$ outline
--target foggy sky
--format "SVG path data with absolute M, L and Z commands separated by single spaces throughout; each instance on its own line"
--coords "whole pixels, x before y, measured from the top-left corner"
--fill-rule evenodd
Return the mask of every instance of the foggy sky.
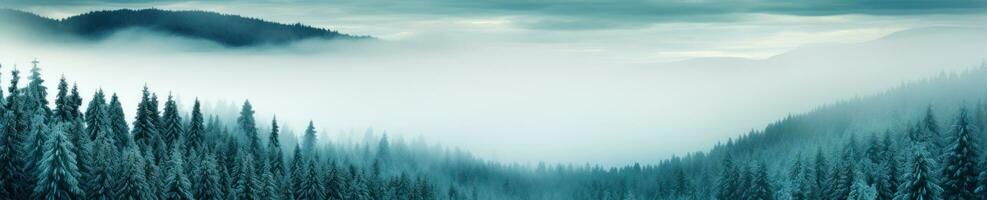
M 638 162 L 652 163 L 676 154 L 709 149 L 714 143 L 757 129 L 788 114 L 804 112 L 834 101 L 877 93 L 904 82 L 979 65 L 987 49 L 979 23 L 985 16 L 969 12 L 981 8 L 978 4 L 944 4 L 921 9 L 931 2 L 919 1 L 911 6 L 843 5 L 785 8 L 755 5 L 751 8 L 694 4 L 696 13 L 664 13 L 649 9 L 608 16 L 643 1 L 600 7 L 599 13 L 577 14 L 593 1 L 570 5 L 528 4 L 517 2 L 489 3 L 479 6 L 440 1 L 374 9 L 361 5 L 302 2 L 289 4 L 253 3 L 221 3 L 208 1 L 191 3 L 175 2 L 116 3 L 67 5 L 37 4 L 12 6 L 54 17 L 63 17 L 97 9 L 133 8 L 200 9 L 257 17 L 286 23 L 301 22 L 354 34 L 381 37 L 382 41 L 359 43 L 329 43 L 310 41 L 279 48 L 226 49 L 208 42 L 162 36 L 142 30 L 128 30 L 96 44 L 77 43 L 61 44 L 27 42 L 1 33 L 0 60 L 4 65 L 2 83 L 7 84 L 9 65 L 18 64 L 23 72 L 31 59 L 40 58 L 49 84 L 54 84 L 61 73 L 79 83 L 87 101 L 96 87 L 121 93 L 129 117 L 144 83 L 162 95 L 172 90 L 186 103 L 195 98 L 240 102 L 249 98 L 263 121 L 275 113 L 296 130 L 311 118 L 321 130 L 337 131 L 360 130 L 370 126 L 409 138 L 421 135 L 431 140 L 469 150 L 483 157 L 507 161 L 532 162 L 536 161 L 617 164 Z M 554 20 L 588 22 L 584 27 L 549 26 L 546 22 Z M 676 3 L 659 6 L 674 8 L 685 4 Z

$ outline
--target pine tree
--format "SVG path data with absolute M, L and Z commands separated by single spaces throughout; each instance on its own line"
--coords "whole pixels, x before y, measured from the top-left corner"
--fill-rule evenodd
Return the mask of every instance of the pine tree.
M 105 135 L 112 136 L 112 129 L 109 117 L 108 107 L 107 107 L 104 94 L 102 90 L 98 90 L 93 96 L 93 98 L 89 103 L 85 112 L 86 132 L 88 137 L 94 140 L 100 135 Z M 113 137 L 108 137 L 108 139 L 117 139 Z M 116 143 L 116 141 L 112 141 L 111 143 Z
M 108 112 L 107 116 L 112 132 L 112 134 L 118 148 L 122 149 L 130 145 L 129 141 L 133 141 L 133 139 L 130 135 L 130 129 L 127 123 L 121 103 L 118 98 L 117 94 L 114 93 L 111 98 L 107 112 Z
M 308 165 L 305 169 L 306 170 L 305 175 L 298 178 L 302 179 L 301 184 L 295 189 L 299 191 L 296 198 L 301 199 L 315 200 L 324 199 L 328 198 L 323 194 L 324 189 L 321 182 L 317 167 L 314 160 L 310 159 L 309 158 Z
M 280 187 L 273 174 L 270 168 L 270 163 L 264 163 L 262 168 L 259 172 L 260 174 L 261 188 L 261 199 L 283 199 L 279 191 Z
M 207 155 L 203 160 L 202 165 L 199 169 L 202 171 L 195 172 L 200 179 L 199 187 L 193 188 L 196 190 L 194 197 L 201 200 L 215 200 L 224 199 L 223 189 L 224 185 L 221 181 L 219 168 L 220 168 L 214 155 Z
M 192 110 L 191 119 L 187 131 L 186 146 L 191 149 L 199 151 L 204 151 L 203 146 L 205 143 L 205 134 L 206 132 L 200 106 L 200 103 L 198 99 L 196 99 Z
M 35 115 L 30 115 L 31 120 L 28 127 L 29 127 L 27 134 L 30 138 L 28 144 L 22 147 L 24 152 L 29 152 L 24 158 L 26 163 L 25 170 L 31 177 L 26 181 L 30 184 L 34 184 L 38 182 L 40 177 L 38 177 L 42 160 L 46 151 L 45 147 L 49 136 L 50 129 L 46 122 L 46 118 L 43 114 L 39 114 L 44 111 L 35 109 L 34 111 Z M 36 185 L 30 185 L 29 187 L 36 189 Z
M 739 193 L 742 192 L 738 190 L 740 186 L 738 174 L 733 160 L 731 155 L 728 151 L 724 156 L 722 163 L 722 169 L 721 173 L 718 188 L 719 190 L 716 197 L 721 200 L 736 199 L 740 197 Z
M 255 170 L 254 165 L 253 156 L 245 155 L 238 155 L 239 163 L 235 171 L 236 172 L 236 182 L 234 182 L 234 190 L 236 194 L 235 197 L 238 199 L 262 199 L 263 188 L 261 186 L 261 182 L 256 175 L 257 170 Z
M 388 140 L 388 136 L 385 132 L 378 143 L 376 159 L 375 161 L 379 162 L 379 164 L 383 165 L 388 164 L 391 156 L 390 148 L 390 144 Z
M 82 180 L 87 182 L 87 190 L 88 199 L 95 199 L 108 200 L 115 199 L 114 194 L 114 179 L 120 177 L 115 177 L 116 163 L 121 158 L 117 154 L 117 150 L 110 135 L 106 134 L 99 134 L 95 139 L 92 144 L 94 147 L 94 154 L 99 156 L 92 156 L 93 161 L 90 168 L 90 178 L 87 180 Z
M 270 170 L 275 178 L 280 178 L 285 172 L 284 164 L 284 160 L 279 137 L 279 127 L 277 123 L 277 117 L 272 118 L 271 131 L 268 141 L 268 146 Z
M 969 122 L 967 110 L 965 108 L 960 110 L 956 125 L 953 128 L 953 140 L 944 155 L 945 160 L 942 175 L 942 197 L 947 200 L 961 200 L 976 199 L 975 194 L 978 182 L 977 179 L 978 172 L 982 170 L 978 163 L 979 155 L 979 150 L 974 135 L 975 130 Z
M 36 113 L 35 110 L 42 115 L 46 121 L 52 116 L 52 112 L 48 107 L 49 103 L 47 99 L 47 88 L 43 85 L 44 81 L 41 76 L 40 70 L 42 70 L 37 66 L 38 62 L 34 61 L 34 65 L 30 71 L 29 82 L 26 88 L 24 88 L 24 108 L 27 113 Z
M 748 190 L 748 194 L 746 199 L 757 200 L 770 200 L 774 199 L 774 191 L 772 187 L 771 182 L 768 178 L 766 166 L 762 163 L 759 162 L 755 167 L 750 186 Z
M 828 177 L 830 177 L 828 162 L 820 147 L 817 151 L 814 162 L 814 166 L 813 171 L 815 174 L 815 178 L 812 190 L 815 191 L 814 199 L 826 199 L 825 196 L 829 190 L 828 184 L 829 182 Z
M 145 169 L 145 159 L 135 145 L 130 147 L 127 147 L 123 154 L 123 166 L 119 168 L 121 172 L 116 174 L 123 175 L 117 180 L 115 188 L 119 189 L 116 191 L 117 199 L 132 200 L 152 200 L 157 199 L 156 193 L 152 189 L 150 185 L 147 181 Z
M 303 142 L 303 151 L 306 155 L 310 157 L 313 156 L 315 150 L 315 146 L 317 142 L 316 133 L 315 129 L 314 124 L 311 120 L 308 126 L 305 131 L 302 142 Z
M 304 195 L 303 193 L 305 192 L 304 187 L 305 182 L 304 182 L 307 171 L 305 168 L 305 164 L 303 159 L 301 150 L 300 146 L 296 143 L 294 150 L 291 163 L 290 172 L 290 181 L 291 189 L 289 190 L 294 198 L 300 198 Z
M 134 122 L 133 123 L 132 133 L 134 140 L 141 149 L 150 149 L 155 148 L 155 137 L 158 137 L 159 132 L 157 126 L 158 123 L 155 116 L 157 111 L 153 108 L 150 95 L 151 95 L 147 87 L 145 86 L 142 93 L 141 101 L 138 106 Z
M 802 161 L 801 154 L 799 154 L 796 158 L 794 163 L 789 174 L 789 176 L 792 181 L 790 195 L 791 200 L 804 200 L 812 198 L 809 192 L 810 188 L 810 184 L 811 179 L 805 174 L 808 174 Z
M 163 199 L 172 200 L 188 200 L 193 199 L 191 184 L 185 172 L 184 162 L 180 148 L 181 145 L 177 145 L 173 149 L 169 160 L 167 169 L 168 171 L 165 181 L 165 188 L 163 196 Z
M 81 176 L 77 166 L 76 157 L 73 146 L 66 133 L 67 125 L 63 123 L 57 125 L 50 133 L 45 143 L 44 154 L 37 168 L 37 173 L 38 181 L 34 190 L 36 199 L 47 199 L 51 200 L 60 199 L 79 199 L 84 198 L 85 193 L 80 189 L 79 177 Z
M 56 105 L 54 112 L 54 116 L 57 121 L 63 122 L 70 121 L 73 115 L 70 109 L 71 100 L 69 99 L 68 94 L 69 91 L 67 82 L 64 76 L 62 76 L 58 83 L 55 103 Z
M 170 148 L 175 145 L 176 141 L 180 138 L 184 138 L 184 132 L 183 128 L 181 124 L 181 118 L 178 112 L 177 104 L 174 100 L 172 95 L 169 95 L 165 104 L 164 111 L 160 124 L 161 124 L 160 131 L 161 137 L 166 147 Z
M 248 142 L 250 155 L 253 156 L 253 160 L 262 161 L 260 158 L 263 154 L 257 129 L 255 120 L 253 116 L 255 112 L 252 108 L 252 106 L 249 101 L 245 101 L 243 105 L 241 110 L 240 115 L 237 120 L 239 129 L 246 137 Z
M 911 162 L 911 171 L 907 173 L 895 196 L 895 200 L 919 200 L 940 199 L 940 196 L 942 189 L 931 175 L 931 163 L 922 152 L 916 152 Z
M 877 193 L 876 188 L 872 186 L 867 184 L 863 179 L 856 179 L 852 187 L 851 191 L 848 195 L 847 200 L 875 200 L 877 197 Z
M 877 199 L 882 200 L 892 200 L 899 186 L 899 179 L 900 169 L 896 151 L 892 148 L 893 144 L 889 133 L 886 133 L 883 137 L 882 142 L 885 147 L 883 166 L 883 173 L 880 180 L 877 181 L 876 187 L 878 191 Z
M 25 116 L 22 111 L 21 100 L 22 98 L 18 89 L 19 73 L 16 69 L 12 71 L 11 84 L 9 90 L 10 95 L 4 101 L 2 112 L 0 112 L 0 127 L 2 127 L 0 134 L 0 187 L 0 191 L 4 192 L 5 196 L 14 199 L 28 199 L 33 188 L 27 183 L 31 176 L 26 170 L 30 160 L 28 156 L 31 153 L 27 147 L 29 142 L 20 124 Z
M 935 116 L 931 105 L 929 105 L 926 110 L 925 116 L 922 120 L 920 125 L 917 131 L 919 135 L 915 140 L 926 146 L 926 150 L 934 154 L 939 154 L 942 150 L 941 140 L 940 139 L 942 135 L 940 132 L 940 128 L 937 121 Z
M 681 166 L 676 166 L 674 173 L 674 185 L 673 192 L 675 196 L 682 197 L 686 196 L 690 193 L 691 187 L 689 181 L 686 176 L 684 171 Z
M 860 178 L 856 176 L 858 172 L 857 173 L 854 157 L 853 159 L 854 152 L 853 143 L 851 139 L 851 143 L 845 148 L 837 169 L 834 173 L 834 179 L 832 187 L 831 199 L 841 199 L 847 197 L 851 191 L 854 183 Z
M 153 149 L 146 149 L 143 151 L 144 165 L 144 171 L 146 175 L 147 184 L 150 192 L 157 198 L 164 198 L 161 196 L 163 189 L 163 180 L 162 173 L 161 169 L 157 163 L 157 159 Z

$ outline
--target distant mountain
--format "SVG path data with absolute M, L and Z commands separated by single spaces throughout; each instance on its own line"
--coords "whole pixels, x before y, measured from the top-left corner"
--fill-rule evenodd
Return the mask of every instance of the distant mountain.
M 242 47 L 262 45 L 283 45 L 302 40 L 311 39 L 340 40 L 368 39 L 371 37 L 349 35 L 326 29 L 299 24 L 284 24 L 253 18 L 202 11 L 173 11 L 156 9 L 96 11 L 60 19 L 53 19 L 22 11 L 6 9 L 0 9 L 0 24 L 7 24 L 32 34 L 41 34 L 47 36 L 71 35 L 90 40 L 101 40 L 119 31 L 128 29 L 137 28 L 145 29 L 163 34 L 195 39 L 202 39 L 214 42 L 229 47 Z

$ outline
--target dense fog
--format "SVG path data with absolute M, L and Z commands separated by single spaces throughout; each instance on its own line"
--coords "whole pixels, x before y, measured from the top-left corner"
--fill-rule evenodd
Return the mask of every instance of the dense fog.
M 461 147 L 489 159 L 524 162 L 628 164 L 634 162 L 656 162 L 672 155 L 709 149 L 713 145 L 793 113 L 799 113 L 835 101 L 875 94 L 907 81 L 979 66 L 987 49 L 983 29 L 955 27 L 932 27 L 900 31 L 875 40 L 856 43 L 829 43 L 805 45 L 765 59 L 723 58 L 699 58 L 680 61 L 648 63 L 614 61 L 537 44 L 455 40 L 451 42 L 427 37 L 351 42 L 306 41 L 286 46 L 257 47 L 230 49 L 208 42 L 162 35 L 145 30 L 126 30 L 98 42 L 66 40 L 51 41 L 20 35 L 5 28 L 0 39 L 0 62 L 7 71 L 16 65 L 24 71 L 36 57 L 49 78 L 62 74 L 79 85 L 85 95 L 99 88 L 120 94 L 129 117 L 140 94 L 140 86 L 145 84 L 160 95 L 174 90 L 184 113 L 196 97 L 208 102 L 206 107 L 220 107 L 233 112 L 247 98 L 258 108 L 258 121 L 265 121 L 275 114 L 290 128 L 300 129 L 311 119 L 333 140 L 358 139 L 368 126 L 407 138 L 423 137 L 432 142 Z

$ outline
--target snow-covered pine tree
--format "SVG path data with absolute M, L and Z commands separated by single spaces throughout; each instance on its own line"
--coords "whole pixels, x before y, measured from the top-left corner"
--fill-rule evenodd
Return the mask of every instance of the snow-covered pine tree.
M 77 167 L 77 161 L 73 146 L 67 135 L 67 129 L 69 125 L 65 123 L 58 123 L 52 130 L 50 134 L 46 134 L 48 138 L 45 143 L 43 156 L 39 161 L 36 170 L 37 181 L 34 191 L 34 195 L 36 199 L 60 200 L 61 199 L 80 199 L 85 198 L 85 193 L 80 187 L 79 178 L 81 175 Z
M 289 179 L 290 191 L 293 198 L 300 198 L 304 192 L 305 176 L 307 172 L 305 168 L 306 164 L 302 156 L 301 147 L 296 143 L 293 153 L 292 159 L 290 165 L 289 171 L 290 175 Z
M 306 129 L 302 139 L 302 146 L 304 154 L 304 156 L 306 156 L 310 158 L 314 157 L 314 152 L 316 148 L 315 145 L 317 144 L 317 140 L 316 133 L 313 121 L 310 121 Z
M 165 144 L 165 148 L 171 149 L 180 138 L 184 138 L 184 130 L 181 123 L 182 123 L 181 117 L 178 112 L 177 104 L 173 98 L 173 97 L 170 93 L 165 104 L 163 115 L 160 124 L 161 126 L 159 130 L 161 135 L 161 138 Z
M 919 147 L 919 151 L 915 152 L 910 162 L 911 166 L 911 170 L 906 175 L 895 196 L 895 200 L 919 200 L 940 199 L 940 196 L 942 189 L 938 184 L 934 177 L 930 176 L 932 173 L 931 164 L 928 158 L 924 154 L 923 149 Z
M 27 154 L 22 147 L 26 145 L 26 139 L 24 134 L 18 130 L 18 126 L 19 118 L 22 117 L 19 100 L 19 92 L 17 85 L 19 78 L 16 68 L 12 73 L 12 77 L 10 89 L 10 96 L 3 100 L 2 109 L 0 109 L 0 137 L 0 189 L 2 195 L 16 199 L 19 198 L 28 198 L 23 194 L 29 194 L 32 188 L 28 188 L 26 181 L 13 181 L 16 180 L 29 180 L 29 175 L 24 171 L 25 159 L 23 155 Z M 1 95 L 0 99 L 4 99 Z
M 811 199 L 811 194 L 809 194 L 811 183 L 810 185 L 811 180 L 807 174 L 809 174 L 802 159 L 801 152 L 796 157 L 795 161 L 791 168 L 789 172 L 789 177 L 791 182 L 790 187 L 790 198 L 793 200 L 804 200 Z
M 814 159 L 813 167 L 813 171 L 815 174 L 815 178 L 812 189 L 814 195 L 812 199 L 825 199 L 827 192 L 830 191 L 829 183 L 830 171 L 826 157 L 821 148 L 819 148 Z
M 886 132 L 883 137 L 882 142 L 886 148 L 883 154 L 884 160 L 881 165 L 883 168 L 880 178 L 876 184 L 876 187 L 878 192 L 877 199 L 880 200 L 889 200 L 893 199 L 899 186 L 899 178 L 900 172 L 899 161 L 896 148 L 893 148 L 894 144 L 891 138 L 890 132 Z
M 91 162 L 89 179 L 84 180 L 87 184 L 86 191 L 88 199 L 93 199 L 108 200 L 115 199 L 114 194 L 114 181 L 121 176 L 127 176 L 122 174 L 118 175 L 114 173 L 117 168 L 118 163 L 116 163 L 120 158 L 111 136 L 105 133 L 107 131 L 101 131 L 92 143 L 93 149 L 93 153 L 99 156 L 92 156 L 93 161 Z
M 148 148 L 143 151 L 144 164 L 147 183 L 149 189 L 155 197 L 159 199 L 164 197 L 161 195 L 163 190 L 163 181 L 164 179 L 162 175 L 163 173 L 160 167 L 156 162 L 157 159 L 153 149 Z
M 851 143 L 847 144 L 841 156 L 833 178 L 834 178 L 832 188 L 831 199 L 840 199 L 848 196 L 855 182 L 855 180 L 860 178 L 856 176 L 858 172 L 856 168 L 856 162 L 854 159 L 854 145 L 851 137 Z
M 105 101 L 105 96 L 102 90 L 98 90 L 93 96 L 93 99 L 89 103 L 85 112 L 86 135 L 90 138 L 95 140 L 99 134 L 103 134 L 112 135 L 111 125 L 110 122 L 108 108 Z M 110 137 L 108 139 L 114 139 L 116 138 Z
M 163 192 L 163 199 L 170 200 L 193 200 L 191 184 L 185 172 L 183 153 L 181 149 L 181 145 L 176 145 L 172 150 L 171 156 L 168 160 L 167 173 L 166 177 L 164 181 L 165 189 Z
M 127 123 L 121 103 L 116 93 L 114 93 L 111 98 L 107 111 L 107 117 L 112 131 L 112 135 L 116 143 L 115 143 L 119 149 L 123 149 L 132 144 L 128 143 L 134 140 L 130 135 L 130 129 Z
M 739 197 L 738 191 L 740 184 L 738 183 L 739 179 L 735 164 L 731 154 L 728 152 L 726 152 L 723 158 L 721 170 L 720 177 L 717 188 L 719 189 L 717 193 L 716 198 L 721 200 L 734 199 Z
M 321 181 L 318 168 L 314 159 L 308 159 L 308 166 L 304 168 L 306 172 L 303 176 L 298 178 L 302 179 L 301 184 L 295 189 L 299 191 L 296 198 L 301 199 L 325 199 L 327 198 L 324 193 L 325 190 Z
M 235 171 L 236 173 L 236 181 L 233 186 L 237 199 L 262 199 L 263 195 L 262 181 L 257 176 L 257 170 L 254 168 L 255 164 L 252 155 L 247 155 L 243 151 L 236 157 L 239 162 Z
M 73 115 L 69 105 L 71 100 L 68 98 L 69 92 L 67 81 L 63 75 L 60 79 L 57 86 L 57 90 L 55 102 L 55 107 L 53 112 L 55 121 L 63 122 L 70 121 Z
M 203 116 L 201 112 L 201 107 L 200 103 L 197 98 L 194 103 L 188 128 L 187 132 L 186 145 L 187 148 L 201 152 L 205 152 L 204 151 L 203 147 L 205 143 L 205 136 L 206 130 L 204 125 Z
M 120 176 L 115 184 L 116 192 L 116 199 L 127 200 L 152 200 L 157 199 L 157 195 L 152 189 L 146 177 L 145 166 L 145 158 L 143 158 L 143 154 L 138 150 L 137 146 L 129 146 L 123 152 L 123 161 L 122 165 L 119 169 L 119 174 Z
M 261 184 L 261 199 L 283 199 L 279 190 L 280 187 L 278 182 L 275 178 L 270 168 L 271 167 L 269 162 L 265 162 L 262 166 L 261 170 L 258 171 Z
M 33 115 L 28 115 L 31 119 L 28 127 L 30 127 L 29 132 L 26 132 L 30 138 L 28 143 L 24 146 L 22 146 L 25 152 L 29 152 L 24 158 L 26 163 L 25 170 L 31 177 L 27 182 L 29 183 L 31 188 L 36 189 L 35 183 L 38 183 L 39 167 L 44 156 L 47 139 L 49 139 L 50 129 L 46 121 L 46 117 L 42 114 L 42 110 L 35 109 Z
M 154 138 L 158 136 L 159 132 L 155 115 L 156 110 L 152 110 L 150 92 L 146 85 L 142 92 L 141 102 L 138 105 L 134 122 L 133 120 L 132 133 L 133 140 L 135 141 L 142 151 L 145 151 L 154 148 L 155 143 Z
M 875 200 L 877 197 L 877 192 L 875 187 L 866 183 L 863 179 L 856 179 L 849 194 L 848 195 L 847 200 Z M 863 173 L 858 173 L 858 176 L 863 176 Z
M 951 141 L 943 156 L 945 160 L 942 173 L 942 198 L 948 200 L 961 200 L 976 199 L 975 194 L 978 182 L 977 179 L 978 173 L 983 170 L 978 161 L 980 159 L 979 150 L 976 139 L 974 135 L 976 131 L 969 122 L 968 112 L 966 108 L 962 108 L 959 113 L 956 123 L 952 128 L 952 134 Z
M 195 199 L 206 200 L 217 200 L 224 199 L 223 189 L 224 185 L 221 181 L 219 167 L 215 156 L 210 154 L 205 156 L 199 168 L 199 171 L 195 172 L 201 182 L 197 183 L 200 187 L 192 188 L 195 190 L 194 197 Z
M 271 128 L 271 132 L 269 136 L 267 148 L 268 154 L 268 158 L 270 167 L 269 169 L 272 173 L 274 179 L 281 179 L 285 173 L 284 158 L 280 141 L 280 128 L 277 122 L 277 118 L 276 116 L 272 118 Z
M 754 166 L 751 183 L 747 191 L 748 194 L 746 199 L 755 200 L 774 200 L 774 190 L 768 177 L 766 166 L 760 162 L 756 162 L 758 163 Z
M 263 152 L 258 133 L 254 116 L 255 111 L 252 108 L 252 104 L 248 100 L 243 103 L 242 108 L 240 112 L 240 116 L 237 118 L 237 122 L 239 130 L 247 139 L 248 151 L 253 160 L 257 161 L 258 163 L 262 163 Z

